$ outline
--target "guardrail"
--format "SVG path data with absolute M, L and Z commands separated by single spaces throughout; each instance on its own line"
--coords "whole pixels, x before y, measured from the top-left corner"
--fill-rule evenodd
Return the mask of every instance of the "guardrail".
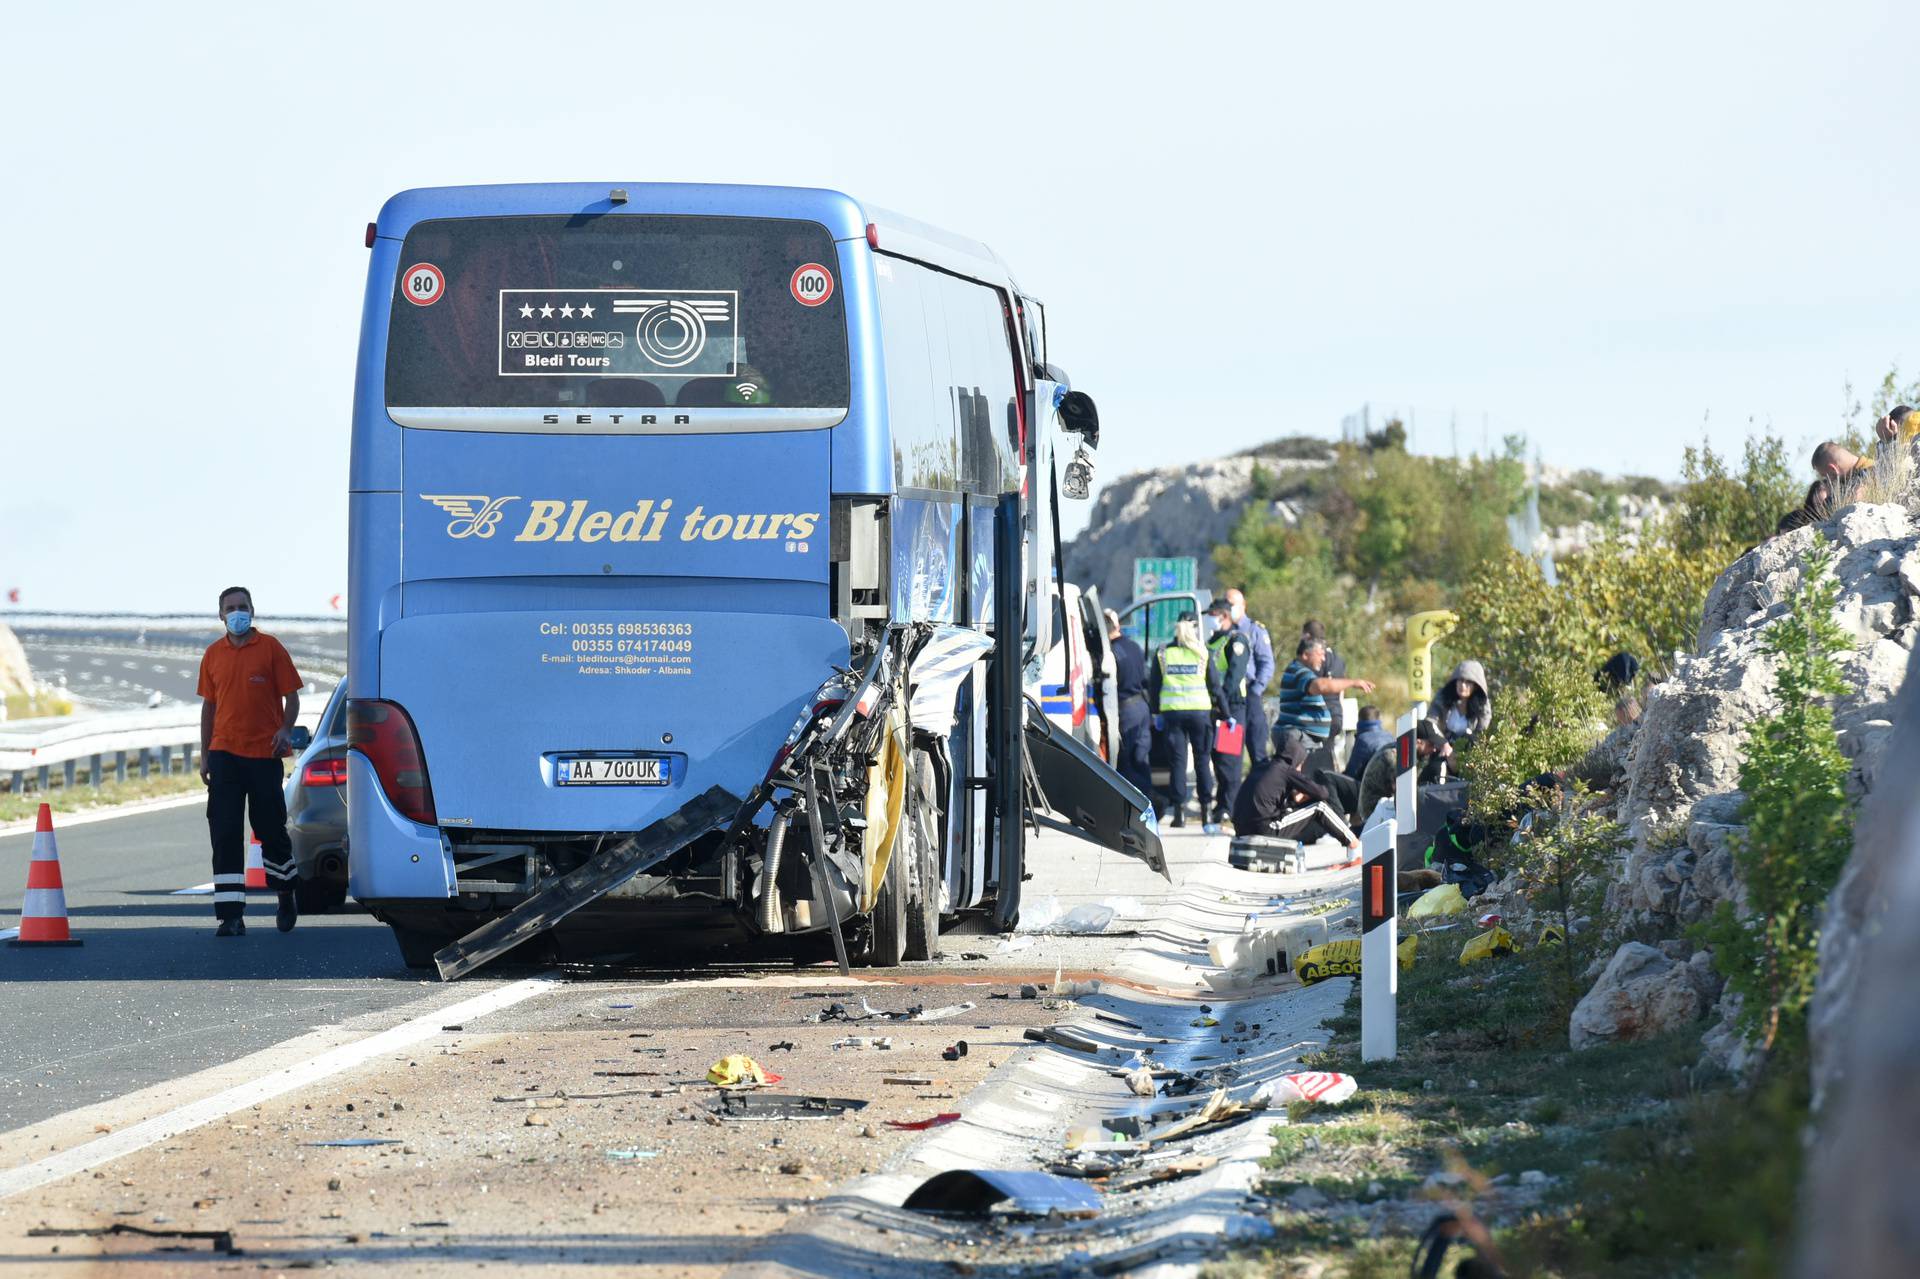
M 57 774 L 60 784 L 72 789 L 84 770 L 89 785 L 99 788 L 109 770 L 117 781 L 125 781 L 131 768 L 140 778 L 150 777 L 155 769 L 165 773 L 192 771 L 200 733 L 200 709 L 197 703 L 131 711 L 69 716 L 0 724 L 0 784 L 16 795 L 31 789 L 47 791 Z M 322 698 L 302 709 L 298 722 L 313 730 L 326 701 Z

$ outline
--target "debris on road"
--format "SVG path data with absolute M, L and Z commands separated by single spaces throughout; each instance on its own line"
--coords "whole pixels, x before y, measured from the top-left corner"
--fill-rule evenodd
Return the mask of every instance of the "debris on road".
M 967 1041 L 961 1040 L 941 1051 L 943 1060 L 956 1061 L 968 1055 L 969 1049 Z
M 369 1138 L 365 1137 L 327 1140 L 303 1143 L 304 1146 L 316 1147 L 354 1148 L 400 1144 L 399 1139 Z
M 1133 1095 L 1151 1098 L 1157 1094 L 1157 1084 L 1153 1070 L 1142 1067 L 1125 1072 L 1124 1079 Z
M 1250 1103 L 1256 1106 L 1280 1106 L 1296 1100 L 1331 1105 L 1349 1100 L 1357 1091 L 1358 1083 L 1352 1076 L 1335 1072 L 1296 1072 L 1278 1078 L 1261 1085 L 1251 1096 Z
M 869 1104 L 866 1100 L 730 1091 L 719 1094 L 707 1108 L 710 1113 L 723 1120 L 827 1119 L 864 1108 Z
M 985 1214 L 1004 1201 L 1020 1215 L 1087 1218 L 1099 1215 L 1102 1206 L 1098 1195 L 1084 1184 L 1045 1171 L 985 1170 L 952 1170 L 935 1175 L 912 1192 L 903 1203 L 905 1209 L 975 1215 Z
M 244 1255 L 243 1251 L 234 1245 L 232 1231 L 218 1230 L 155 1230 L 121 1222 L 105 1227 L 69 1228 L 34 1227 L 26 1232 L 28 1237 L 41 1238 L 82 1237 L 99 1238 L 108 1236 L 127 1235 L 158 1239 L 183 1240 L 206 1240 L 211 1244 L 212 1252 L 230 1255 Z
M 1030 1041 L 1050 1043 L 1073 1051 L 1094 1054 L 1104 1051 L 1103 1045 L 1066 1027 L 1028 1027 L 1023 1032 L 1024 1038 Z
M 946 1019 L 974 1009 L 976 1005 L 972 1000 L 929 1010 L 915 1012 L 911 1020 L 921 1022 L 927 1022 Z
M 715 1062 L 706 1073 L 707 1081 L 723 1088 L 751 1088 L 779 1082 L 782 1076 L 768 1072 L 751 1057 L 741 1054 L 730 1054 Z
M 958 1112 L 943 1112 L 926 1119 L 913 1121 L 893 1120 L 886 1121 L 889 1127 L 902 1131 L 923 1131 L 957 1121 L 962 1115 Z
M 658 1157 L 661 1152 L 657 1150 L 633 1149 L 609 1149 L 604 1152 L 608 1158 L 625 1161 L 650 1159 Z
M 892 1038 L 888 1036 L 847 1036 L 832 1042 L 831 1047 L 835 1049 L 845 1048 L 891 1050 L 893 1046 Z

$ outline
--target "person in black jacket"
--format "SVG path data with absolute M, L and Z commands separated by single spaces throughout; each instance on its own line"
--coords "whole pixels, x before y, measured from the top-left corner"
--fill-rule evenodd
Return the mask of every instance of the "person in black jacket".
M 1118 702 L 1118 752 L 1117 771 L 1151 801 L 1153 795 L 1150 762 L 1152 713 L 1147 698 L 1147 661 L 1141 646 L 1121 630 L 1117 614 L 1107 609 L 1105 614 L 1115 669 L 1115 695 Z
M 1277 754 L 1258 766 L 1241 787 L 1232 814 L 1235 835 L 1269 835 L 1275 823 L 1299 809 L 1324 802 L 1337 809 L 1338 801 L 1332 799 L 1326 789 L 1303 772 L 1309 753 L 1298 737 L 1287 737 L 1277 744 Z M 1331 836 L 1350 837 L 1350 832 L 1335 832 L 1319 816 L 1289 835 L 1305 844 Z

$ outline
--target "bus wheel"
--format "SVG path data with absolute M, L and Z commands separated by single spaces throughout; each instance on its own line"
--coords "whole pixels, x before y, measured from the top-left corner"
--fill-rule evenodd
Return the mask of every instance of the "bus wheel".
M 903 829 L 897 854 L 907 864 L 910 890 L 905 920 L 904 958 L 911 960 L 929 960 L 938 958 L 942 883 L 941 834 L 945 817 L 936 797 L 940 794 L 934 762 L 925 751 L 913 753 L 912 781 L 915 803 Z
M 897 838 L 877 896 L 871 920 L 870 937 L 862 962 L 871 967 L 897 967 L 906 954 L 910 891 L 907 846 Z

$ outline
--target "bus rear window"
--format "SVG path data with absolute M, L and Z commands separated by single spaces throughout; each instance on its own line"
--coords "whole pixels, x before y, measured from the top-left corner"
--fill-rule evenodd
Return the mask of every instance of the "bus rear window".
M 614 415 L 589 409 L 635 410 L 653 424 L 709 429 L 828 426 L 844 418 L 849 400 L 848 342 L 835 245 L 825 228 L 815 223 L 773 219 L 612 214 L 439 220 L 417 224 L 406 238 L 391 307 L 385 403 L 401 425 L 478 429 L 619 429 Z

